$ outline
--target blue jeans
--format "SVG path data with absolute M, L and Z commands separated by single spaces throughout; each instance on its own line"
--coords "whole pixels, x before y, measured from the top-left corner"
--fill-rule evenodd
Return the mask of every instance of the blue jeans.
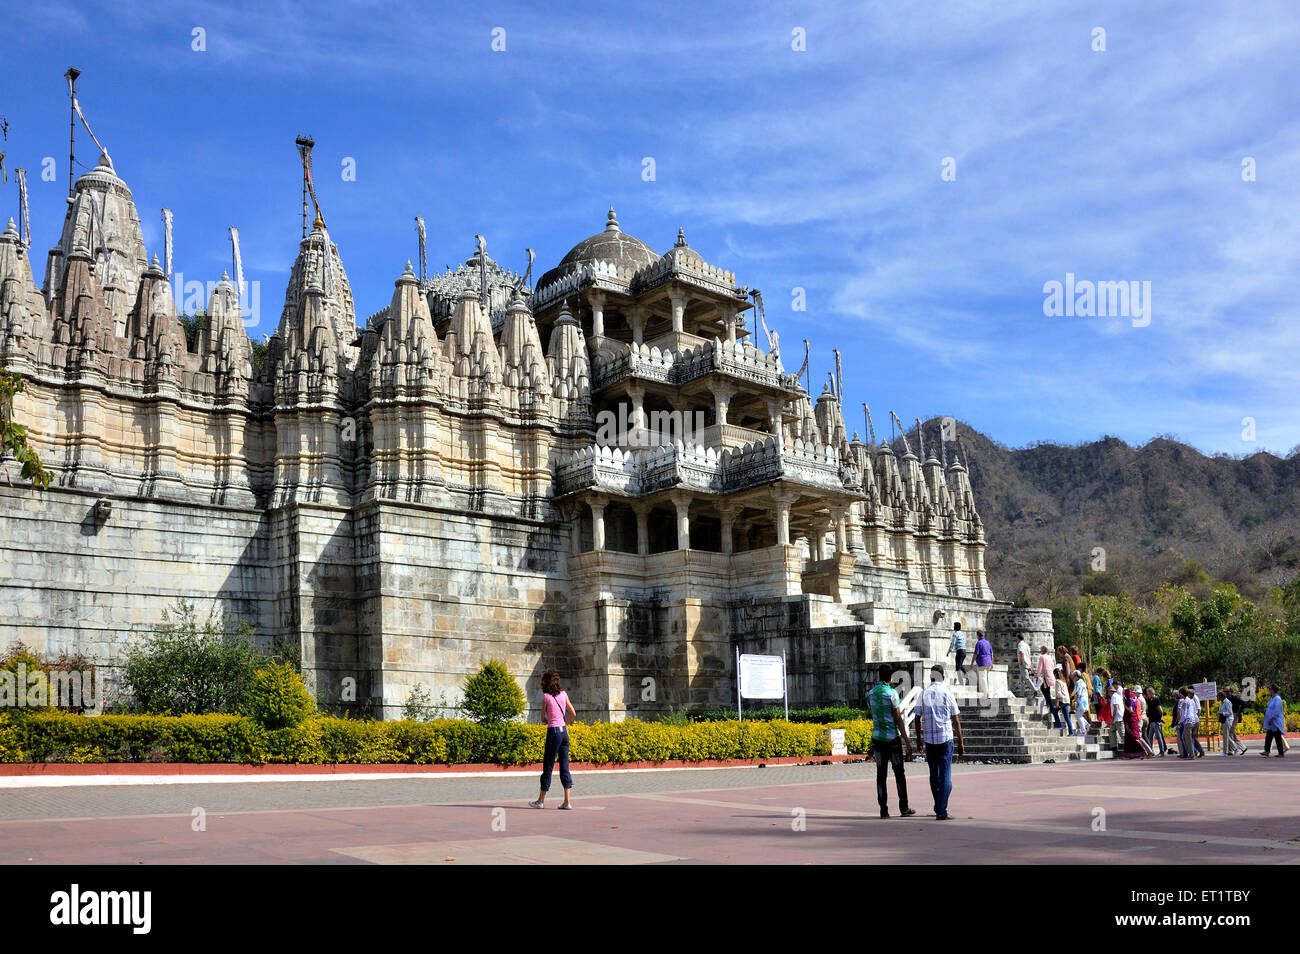
M 937 744 L 926 743 L 926 758 L 929 769 L 930 786 L 933 796 L 936 816 L 942 818 L 947 816 L 948 801 L 951 790 L 951 766 L 955 742 L 951 740 L 945 743 Z
M 573 783 L 569 768 L 569 740 L 566 727 L 548 727 L 545 742 L 543 769 L 540 780 L 540 787 L 543 792 L 548 792 L 550 788 L 552 772 L 558 754 L 562 787 L 566 790 L 572 789 Z
M 1149 747 L 1153 747 L 1153 742 L 1158 742 L 1159 749 L 1162 755 L 1167 751 L 1168 747 L 1164 735 L 1163 726 L 1153 721 L 1149 721 L 1146 732 L 1146 739 Z
M 1074 730 L 1071 722 L 1070 709 L 1068 705 L 1064 703 L 1058 703 L 1056 708 L 1058 713 L 1057 724 L 1058 728 L 1060 724 L 1060 718 L 1063 717 L 1067 734 L 1073 734 Z

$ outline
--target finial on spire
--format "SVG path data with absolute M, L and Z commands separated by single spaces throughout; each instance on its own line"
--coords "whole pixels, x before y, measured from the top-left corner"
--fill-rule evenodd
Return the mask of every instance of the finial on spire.
M 674 247 L 687 247 L 687 243 L 684 236 L 684 232 L 683 228 L 679 226 L 677 240 Z
M 229 282 L 229 274 L 227 270 L 223 269 L 221 280 L 223 282 Z
M 325 224 L 319 208 L 317 208 L 315 218 L 312 225 L 313 231 L 324 229 Z
M 613 205 L 611 204 L 609 208 L 607 216 L 606 231 L 620 231 L 619 224 Z
M 14 219 L 11 216 L 8 220 L 7 226 L 5 230 L 6 234 L 11 233 L 16 233 L 16 228 Z

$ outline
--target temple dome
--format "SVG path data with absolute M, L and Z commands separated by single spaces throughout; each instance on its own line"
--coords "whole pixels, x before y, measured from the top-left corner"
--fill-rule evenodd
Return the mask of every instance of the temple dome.
M 579 242 L 562 258 L 559 264 L 543 275 L 536 287 L 540 289 L 582 266 L 599 261 L 610 262 L 619 268 L 634 271 L 659 260 L 660 256 L 642 241 L 621 231 L 612 205 L 608 213 L 605 229 Z

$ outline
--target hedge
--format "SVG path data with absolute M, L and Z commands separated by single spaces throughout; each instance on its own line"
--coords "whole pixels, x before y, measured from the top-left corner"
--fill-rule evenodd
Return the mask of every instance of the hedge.
M 296 726 L 269 730 L 244 717 L 229 715 L 143 716 L 84 716 L 55 711 L 0 716 L 0 762 L 156 762 L 346 764 L 522 764 L 542 761 L 545 728 L 538 724 L 506 723 L 482 725 L 462 720 L 408 721 L 364 721 L 315 716 Z M 629 720 L 618 723 L 575 724 L 570 727 L 572 761 L 602 764 L 674 760 L 697 761 L 823 756 L 830 754 L 824 726 L 777 721 L 714 722 L 675 725 Z M 870 740 L 870 721 L 842 722 L 850 754 L 865 754 Z
M 793 723 L 838 724 L 861 720 L 870 720 L 871 716 L 869 710 L 841 706 L 789 710 L 789 721 Z M 734 721 L 736 716 L 736 709 L 708 709 L 692 710 L 685 713 L 687 719 L 693 722 Z M 785 714 L 783 707 L 769 706 L 744 712 L 745 720 L 784 720 Z

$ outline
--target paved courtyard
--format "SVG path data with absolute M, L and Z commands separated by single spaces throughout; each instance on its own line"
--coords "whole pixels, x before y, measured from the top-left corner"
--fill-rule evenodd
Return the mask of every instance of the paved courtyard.
M 85 785 L 0 789 L 0 864 L 108 864 L 611 863 L 945 863 L 1300 864 L 1300 758 L 1262 759 L 1254 752 L 1233 760 L 1211 755 L 1192 764 L 1175 760 L 1000 766 L 956 766 L 949 821 L 934 820 L 924 764 L 909 764 L 909 789 L 917 817 L 881 820 L 875 804 L 873 764 L 582 774 L 576 776 L 574 812 L 560 812 L 558 778 L 546 811 L 525 807 L 537 791 L 534 775 L 384 779 L 380 780 Z M 193 831 L 195 817 L 202 817 L 207 830 Z

